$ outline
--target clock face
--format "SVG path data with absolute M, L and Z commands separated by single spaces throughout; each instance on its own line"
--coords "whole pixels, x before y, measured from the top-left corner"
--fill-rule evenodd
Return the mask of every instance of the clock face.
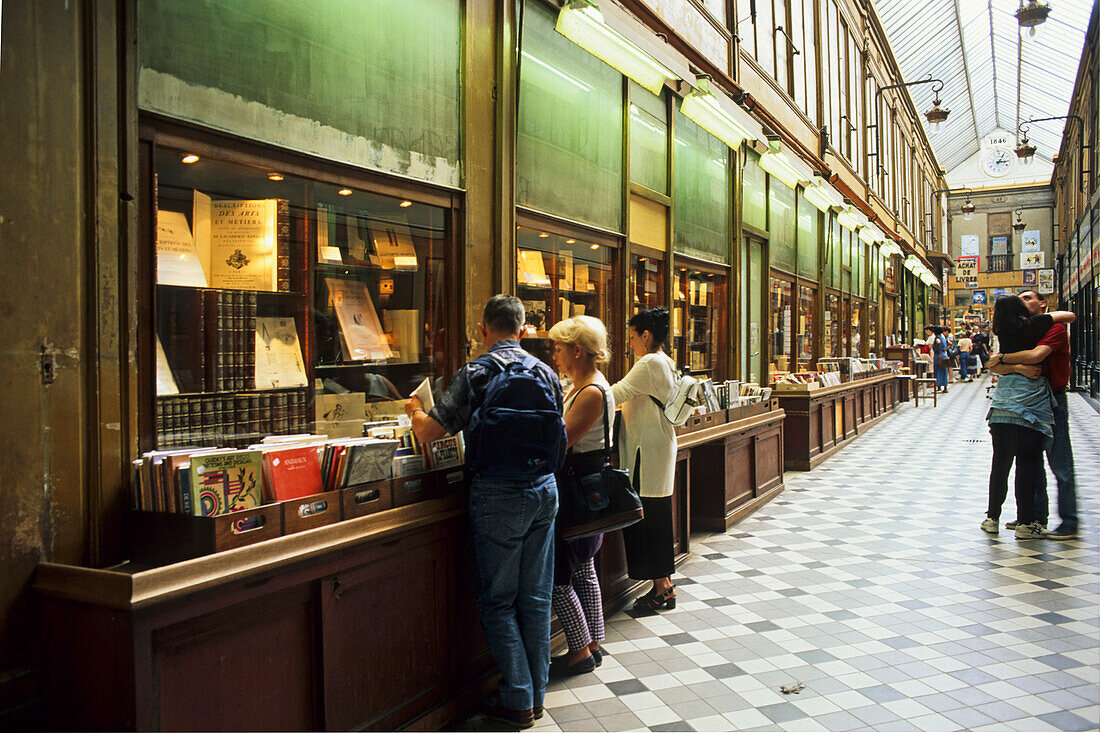
M 995 149 L 987 153 L 983 161 L 983 170 L 987 175 L 999 177 L 1008 173 L 1012 168 L 1014 155 L 1011 151 L 998 149 Z

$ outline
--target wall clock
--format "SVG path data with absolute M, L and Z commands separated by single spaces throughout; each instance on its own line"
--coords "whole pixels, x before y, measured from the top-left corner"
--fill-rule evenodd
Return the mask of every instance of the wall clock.
M 982 163 L 982 168 L 985 173 L 990 176 L 999 177 L 1006 175 L 1012 169 L 1014 162 L 1013 158 L 1015 157 L 1012 151 L 1000 149 L 994 149 L 985 154 Z

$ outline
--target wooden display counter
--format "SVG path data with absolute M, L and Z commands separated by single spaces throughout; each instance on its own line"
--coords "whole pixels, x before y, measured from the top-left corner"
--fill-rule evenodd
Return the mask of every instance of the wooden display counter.
M 774 393 L 785 413 L 784 465 L 789 470 L 810 470 L 898 405 L 900 398 L 899 381 L 895 374 L 889 373 L 844 383 L 840 385 L 799 391 L 778 391 Z

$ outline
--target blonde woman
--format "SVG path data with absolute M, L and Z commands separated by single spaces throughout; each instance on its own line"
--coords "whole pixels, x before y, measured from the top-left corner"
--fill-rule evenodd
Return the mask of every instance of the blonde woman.
M 581 475 L 598 470 L 602 466 L 607 449 L 604 419 L 613 420 L 614 404 L 609 383 L 598 367 L 608 359 L 606 328 L 597 318 L 578 315 L 555 324 L 548 333 L 554 344 L 553 357 L 557 369 L 572 380 L 572 388 L 564 400 L 563 410 L 569 451 L 559 482 L 564 487 L 559 493 L 561 516 L 568 516 L 570 493 L 564 488 L 571 475 Z M 601 594 L 593 560 L 602 543 L 602 536 L 563 541 L 559 530 L 556 544 L 552 607 L 562 624 L 569 648 L 568 654 L 551 660 L 550 677 L 567 677 L 592 671 L 602 661 L 599 642 L 605 637 Z
M 665 307 L 639 311 L 629 321 L 630 346 L 636 358 L 635 364 L 623 379 L 612 386 L 612 394 L 616 403 L 622 405 L 623 434 L 620 438 L 620 467 L 628 470 L 641 498 L 644 514 L 642 521 L 624 529 L 623 534 L 629 577 L 636 580 L 653 580 L 652 590 L 637 600 L 632 609 L 634 615 L 653 615 L 659 610 L 675 608 L 676 602 L 671 576 L 674 570 L 674 542 L 672 512 L 672 499 L 677 447 L 673 426 L 664 416 L 661 405 L 673 392 L 676 382 L 675 364 L 663 348 L 669 332 L 669 315 Z

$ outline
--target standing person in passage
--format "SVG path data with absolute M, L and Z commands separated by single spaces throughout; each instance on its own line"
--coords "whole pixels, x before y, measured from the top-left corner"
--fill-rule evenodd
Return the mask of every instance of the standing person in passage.
M 959 364 L 960 377 L 963 382 L 972 382 L 970 371 L 973 343 L 964 330 L 956 344 L 959 352 L 958 360 Z
M 479 328 L 489 352 L 459 368 L 446 391 L 428 414 L 415 396 L 405 405 L 415 434 L 423 444 L 466 429 L 468 463 L 473 475 L 470 489 L 469 512 L 478 581 L 478 606 L 488 644 L 502 674 L 498 701 L 486 711 L 488 716 L 520 728 L 530 728 L 542 714 L 550 660 L 550 619 L 555 517 L 559 506 L 554 472 L 560 469 L 566 448 L 560 381 L 550 368 L 520 348 L 519 339 L 526 319 L 522 302 L 512 295 L 496 295 L 486 303 Z
M 947 394 L 948 388 L 948 381 L 950 370 L 950 360 L 947 356 L 947 343 L 944 335 L 944 329 L 939 326 L 931 326 L 932 332 L 931 354 L 937 390 Z
M 1002 504 L 1007 493 L 1007 481 L 1009 472 L 1015 462 L 1015 494 L 1017 505 L 1017 523 L 1014 534 L 1017 539 L 1032 539 L 1045 537 L 1044 527 L 1036 520 L 1034 503 L 1037 474 L 1042 471 L 1042 452 L 1052 441 L 1054 420 L 1050 387 L 1045 377 L 1032 379 L 1016 372 L 999 377 L 987 417 L 993 442 L 993 457 L 989 485 L 989 501 L 986 519 L 980 524 L 983 531 L 997 534 Z M 1012 353 L 1033 350 L 1054 323 L 1070 323 L 1076 318 L 1069 312 L 1034 315 L 1017 295 L 1000 297 L 995 303 L 993 329 L 1003 348 Z
M 615 404 L 622 405 L 623 435 L 619 438 L 621 467 L 629 471 L 634 486 L 638 489 L 644 512 L 643 520 L 623 530 L 629 577 L 638 580 L 653 580 L 653 589 L 636 601 L 631 611 L 637 615 L 651 615 L 662 609 L 675 609 L 675 592 L 671 578 L 674 568 L 672 498 L 677 446 L 674 429 L 663 413 L 663 403 L 671 397 L 676 385 L 675 363 L 663 350 L 669 328 L 669 314 L 665 307 L 639 311 L 629 321 L 629 344 L 637 360 L 625 378 L 611 386 Z
M 593 671 L 601 662 L 600 642 L 605 638 L 601 591 L 593 561 L 602 544 L 603 534 L 568 541 L 561 538 L 561 520 L 570 513 L 569 499 L 575 495 L 566 490 L 573 476 L 597 472 L 603 467 L 609 447 L 605 437 L 605 428 L 613 418 L 615 409 L 610 384 L 597 366 L 608 361 L 606 329 L 600 320 L 589 316 L 578 316 L 556 323 L 548 333 L 554 344 L 553 359 L 558 369 L 572 380 L 572 387 L 564 402 L 566 435 L 570 451 L 558 480 L 561 502 L 556 543 L 552 609 L 562 623 L 569 650 L 566 655 L 551 659 L 550 677 L 566 677 Z
M 1046 535 L 1048 539 L 1066 540 L 1076 538 L 1078 531 L 1074 461 L 1068 423 L 1067 389 L 1071 374 L 1070 358 L 1071 354 L 1067 327 L 1061 323 L 1055 323 L 1046 333 L 1032 351 L 1003 353 L 990 362 L 992 371 L 999 375 L 1013 373 L 1033 376 L 1034 365 L 1041 364 L 1041 373 L 1049 382 L 1054 398 L 1054 417 L 1053 442 L 1046 452 L 1047 461 L 1057 481 L 1057 503 L 1060 525 Z M 1035 494 L 1035 517 L 1045 528 L 1049 512 L 1046 471 L 1040 469 L 1037 476 Z M 1033 316 L 1045 312 L 1048 306 L 1045 298 L 1034 290 L 1025 290 L 1018 294 Z M 1007 529 L 1015 529 L 1017 522 L 1006 523 Z

